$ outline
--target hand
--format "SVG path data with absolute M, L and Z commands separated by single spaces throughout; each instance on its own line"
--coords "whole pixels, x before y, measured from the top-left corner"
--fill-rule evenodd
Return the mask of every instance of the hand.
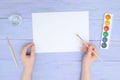
M 20 57 L 23 63 L 24 67 L 25 70 L 28 71 L 32 72 L 32 70 L 34 65 L 35 55 L 35 48 L 33 43 L 29 44 L 26 44 L 28 45 L 24 46 L 21 52 L 21 53 Z M 29 48 L 31 52 L 30 51 L 30 55 L 26 55 L 28 50 Z
M 90 67 L 90 66 L 96 59 L 98 54 L 97 49 L 94 45 L 88 43 L 84 43 L 83 46 L 82 51 L 86 52 L 85 53 L 85 55 L 84 55 L 82 63 L 84 67 L 86 66 Z

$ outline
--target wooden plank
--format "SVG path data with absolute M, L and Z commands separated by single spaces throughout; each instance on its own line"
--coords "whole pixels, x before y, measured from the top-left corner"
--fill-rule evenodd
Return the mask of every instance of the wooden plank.
M 45 12 L 62 11 L 81 11 L 85 10 L 90 11 L 90 15 L 91 13 L 90 19 L 101 19 L 103 18 L 103 14 L 106 12 L 110 12 L 114 14 L 115 15 L 115 19 L 120 19 L 120 14 L 119 7 L 120 9 L 119 3 L 120 1 L 119 0 L 113 1 L 115 0 L 108 1 L 110 2 L 106 1 L 102 0 L 102 1 L 97 0 L 95 1 L 83 0 L 85 1 L 76 0 L 78 1 L 70 0 L 71 1 L 66 0 L 60 1 L 62 0 L 53 1 L 43 0 L 31 2 L 33 1 L 29 0 L 31 1 L 27 1 L 13 0 L 14 1 L 9 2 L 11 1 L 0 1 L 0 9 L 1 13 L 0 14 L 0 18 L 8 18 L 9 15 L 14 14 L 18 14 L 22 16 L 24 18 L 32 19 L 31 18 L 31 13 L 36 12 Z M 108 5 L 111 4 L 113 5 Z
M 34 0 L 36 1 L 28 0 L 23 1 L 19 0 L 11 0 L 13 1 L 6 0 L 2 0 L 1 3 L 13 3 L 17 2 L 21 3 L 32 2 L 55 2 L 55 1 L 43 0 L 38 0 L 40 1 Z M 95 3 L 97 2 L 104 3 L 100 1 L 108 2 L 107 1 L 101 0 L 102 1 L 97 0 L 93 1 L 94 2 L 87 0 L 82 1 L 78 0 L 74 1 L 75 0 L 56 0 L 56 2 L 58 1 L 59 3 L 59 1 L 63 2 L 76 3 L 82 3 L 80 2 L 89 3 Z M 114 0 L 116 1 L 112 0 L 108 3 L 115 2 L 119 2 L 119 0 Z
M 32 36 L 32 21 L 29 19 L 24 19 L 22 24 L 19 26 L 13 26 L 10 24 L 9 23 L 7 19 L 0 19 L 0 25 L 1 23 L 0 30 L 0 39 L 5 39 L 6 36 L 10 37 L 10 39 L 33 39 Z M 90 40 L 100 40 L 102 35 L 103 20 L 90 20 L 90 27 L 89 31 L 90 35 Z M 120 33 L 120 26 L 119 28 L 120 23 L 119 22 L 120 20 L 114 20 L 113 22 L 111 36 L 111 40 L 120 40 L 119 31 Z
M 0 11 L 4 13 L 0 13 L 0 19 L 7 19 L 10 15 L 14 15 L 15 14 L 19 15 L 24 19 L 32 19 L 31 15 L 33 14 L 31 13 L 35 13 L 50 12 L 60 12 L 75 11 L 89 11 L 89 15 L 91 16 L 89 16 L 91 21 L 92 20 L 95 19 L 93 20 L 99 19 L 103 20 L 103 17 L 105 13 L 110 13 L 114 15 L 113 19 L 114 17 L 114 20 L 120 20 L 120 11 L 118 10 L 99 10 L 95 11 L 97 10 L 82 9 L 78 9 L 74 8 L 76 9 L 70 9 L 72 8 L 64 10 L 58 8 L 58 11 L 53 9 L 53 8 L 48 7 L 44 7 L 40 6 L 42 7 L 35 7 L 28 9 L 30 8 L 27 9 L 26 7 L 24 10 L 24 7 L 21 11 L 19 8 L 15 10 L 13 9 L 14 10 L 6 9 L 8 10 L 4 9 L 0 10 Z
M 11 39 L 11 38 L 14 39 L 32 39 L 32 24 L 30 20 L 25 20 L 27 19 L 23 20 L 23 21 L 21 25 L 19 26 L 12 26 L 9 22 L 9 21 L 5 19 L 1 20 L 0 18 L 1 27 L 0 25 L 0 39 L 5 39 L 6 35 L 7 36 Z
M 80 80 L 79 77 L 80 79 L 81 66 L 81 62 L 79 61 L 69 61 L 65 62 L 61 61 L 62 62 L 53 61 L 51 62 L 49 61 L 46 63 L 39 60 L 43 60 L 41 59 L 37 59 L 35 63 L 35 66 L 33 72 L 33 80 L 49 80 L 47 79 L 56 80 Z M 120 78 L 119 74 L 120 70 L 119 68 L 120 66 L 120 62 L 95 62 L 91 67 L 91 72 L 92 80 L 114 80 L 112 79 L 116 80 Z M 23 66 L 21 61 L 19 61 L 19 67 L 17 70 L 16 66 L 15 66 L 13 61 L 9 60 L 0 60 L 0 66 L 1 64 L 0 71 L 1 71 L 0 75 L 0 79 L 3 80 L 21 80 L 21 78 L 23 70 Z M 45 58 L 44 59 L 45 61 Z
M 104 60 L 102 61 L 120 61 L 120 55 L 119 57 L 120 53 L 119 55 L 120 46 L 120 42 L 113 42 L 115 41 L 110 42 L 110 48 L 108 50 L 104 50 L 100 49 L 100 41 L 89 41 L 92 43 L 96 45 L 98 49 L 100 57 Z M 42 59 L 45 58 L 47 62 L 48 61 L 64 61 L 62 62 L 67 61 L 80 61 L 82 57 L 83 54 L 79 54 L 83 52 L 69 52 L 67 53 L 56 53 L 40 54 L 36 54 L 37 57 L 41 59 L 42 57 Z M 20 52 L 23 46 L 28 43 L 32 42 L 32 40 L 10 40 L 11 43 L 15 53 L 15 55 L 17 59 L 18 62 L 20 60 L 19 56 L 20 58 Z M 8 45 L 6 40 L 1 40 L 0 43 L 1 47 L 0 45 L 0 54 L 1 52 L 0 56 L 0 60 L 12 60 L 12 57 L 9 50 Z

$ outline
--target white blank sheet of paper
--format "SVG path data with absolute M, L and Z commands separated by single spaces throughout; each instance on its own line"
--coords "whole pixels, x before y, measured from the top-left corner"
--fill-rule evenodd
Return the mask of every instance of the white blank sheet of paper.
M 38 13 L 32 13 L 32 17 L 33 33 L 33 41 L 35 44 L 35 49 L 36 53 L 45 53 L 68 52 L 76 52 L 80 51 L 80 49 L 82 45 L 82 43 L 78 37 L 76 37 L 76 34 L 79 34 L 84 40 L 88 42 L 89 40 L 89 13 L 86 11 L 82 11 L 84 12 L 77 11 L 79 12 L 54 12 Z

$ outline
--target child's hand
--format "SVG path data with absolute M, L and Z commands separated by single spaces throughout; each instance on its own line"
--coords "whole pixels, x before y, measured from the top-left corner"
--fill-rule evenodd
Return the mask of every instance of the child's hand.
M 32 43 L 30 44 L 26 44 L 28 45 L 24 46 L 21 52 L 21 53 L 20 57 L 23 63 L 24 67 L 25 70 L 28 71 L 32 72 L 32 70 L 34 65 L 35 55 L 35 51 L 34 53 L 35 49 L 34 44 Z M 25 55 L 27 54 L 27 50 L 30 49 L 31 53 L 30 51 L 30 55 Z
M 84 43 L 83 46 L 82 51 L 86 52 L 85 53 L 84 58 L 83 56 L 83 61 L 82 62 L 83 66 L 87 66 L 90 67 L 90 65 L 94 62 L 97 57 L 96 55 L 98 55 L 98 53 L 96 47 L 93 45 L 88 43 Z M 85 46 L 88 45 L 87 47 Z

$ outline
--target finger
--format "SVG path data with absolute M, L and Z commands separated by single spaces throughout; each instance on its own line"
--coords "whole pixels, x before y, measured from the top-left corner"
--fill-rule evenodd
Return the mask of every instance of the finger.
M 88 43 L 86 44 L 89 46 L 88 49 L 88 54 L 91 56 L 96 58 L 98 55 L 97 49 L 96 46 L 92 45 L 94 44 Z
M 96 47 L 94 46 L 93 45 L 93 49 L 92 49 L 94 53 L 94 54 L 98 55 L 98 52 Z
M 97 47 L 94 45 L 90 43 L 89 42 L 89 46 L 90 46 L 94 47 L 91 49 L 94 50 L 96 53 L 97 51 Z
M 81 50 L 82 52 L 86 52 L 88 48 L 86 47 L 82 47 Z
M 89 45 L 89 43 L 84 42 L 83 45 L 84 47 L 88 47 Z
M 96 46 L 91 43 L 86 43 L 90 46 L 94 46 L 94 47 Z
M 90 43 L 89 42 L 89 46 L 92 46 L 94 51 L 95 50 L 97 49 L 96 46 Z
M 87 52 L 88 47 L 88 43 L 84 43 L 81 45 L 83 45 L 81 49 L 81 51 L 85 52 L 86 50 Z
M 91 43 L 86 43 L 84 44 L 88 46 L 87 47 L 91 46 Z
M 31 56 L 34 56 L 35 54 L 35 47 L 36 46 L 32 45 L 31 50 Z
M 92 57 L 94 58 L 98 57 L 98 53 L 97 52 L 93 50 L 92 53 Z
M 94 61 L 97 57 L 93 52 L 92 57 L 92 58 Z
M 92 50 L 92 46 L 89 46 L 88 49 L 88 53 L 86 54 L 91 55 L 93 51 Z
M 26 53 L 28 49 L 29 48 L 34 44 L 32 43 L 25 45 L 22 50 L 22 54 L 26 55 Z
M 92 57 L 94 58 L 98 57 L 98 53 L 94 51 Z

